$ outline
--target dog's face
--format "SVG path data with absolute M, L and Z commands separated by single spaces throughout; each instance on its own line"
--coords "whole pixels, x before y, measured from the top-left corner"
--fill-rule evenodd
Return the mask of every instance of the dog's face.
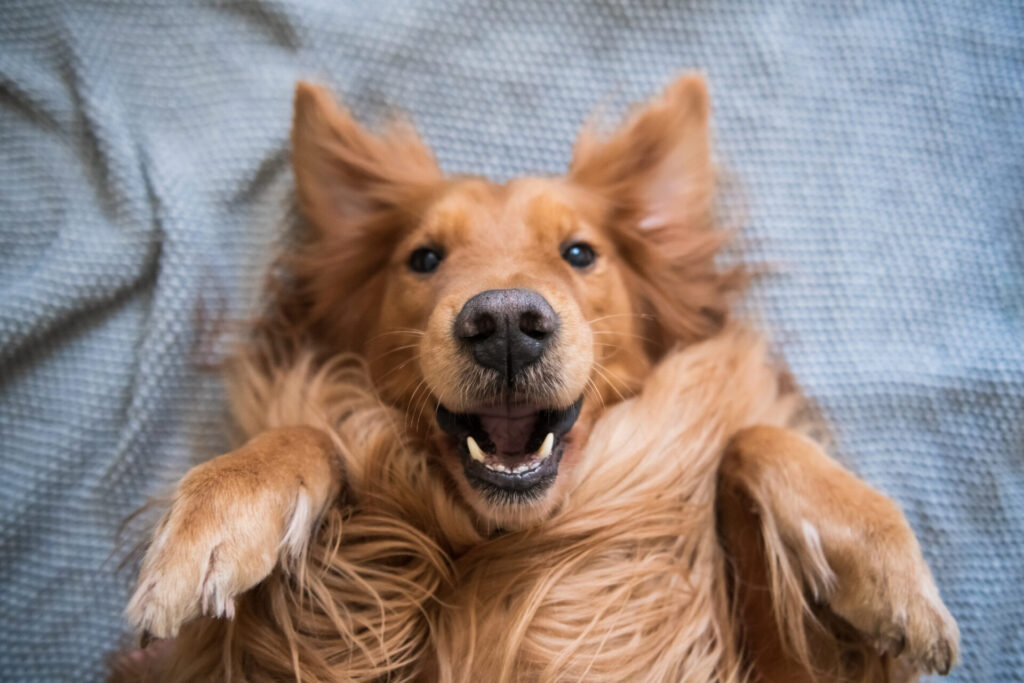
M 475 177 L 446 178 L 410 128 L 395 128 L 375 136 L 359 126 L 320 89 L 299 85 L 292 147 L 300 201 L 313 232 L 293 264 L 307 298 L 310 327 L 325 349 L 362 353 L 383 398 L 405 410 L 407 428 L 431 437 L 462 495 L 483 519 L 500 526 L 518 525 L 547 512 L 564 491 L 593 417 L 605 406 L 636 390 L 651 364 L 667 345 L 706 337 L 721 324 L 733 278 L 715 271 L 712 258 L 721 240 L 710 228 L 711 173 L 707 147 L 707 97 L 703 81 L 693 76 L 676 82 L 662 97 L 631 118 L 611 137 L 582 133 L 568 175 L 561 178 L 526 178 L 499 185 Z
M 613 242 L 601 231 L 586 196 L 564 181 L 529 179 L 498 186 L 478 180 L 458 180 L 446 188 L 395 250 L 376 328 L 382 343 L 379 351 L 371 350 L 375 376 L 402 375 L 382 384 L 407 405 L 415 422 L 422 412 L 443 431 L 442 450 L 466 497 L 488 512 L 535 506 L 546 501 L 559 477 L 560 466 L 572 443 L 577 443 L 587 419 L 576 425 L 584 404 L 597 407 L 632 389 L 647 363 Z M 402 355 L 400 349 L 409 344 L 408 355 L 418 359 L 402 368 L 382 354 Z M 388 334 L 404 328 L 424 332 L 416 340 L 411 333 Z

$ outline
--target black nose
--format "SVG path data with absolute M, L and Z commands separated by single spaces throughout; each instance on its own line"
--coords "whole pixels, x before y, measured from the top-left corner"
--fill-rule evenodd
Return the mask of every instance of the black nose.
M 526 289 L 506 289 L 483 291 L 468 300 L 455 320 L 454 333 L 469 349 L 479 364 L 500 372 L 509 379 L 522 369 L 540 358 L 558 328 L 558 317 L 546 299 L 535 291 Z

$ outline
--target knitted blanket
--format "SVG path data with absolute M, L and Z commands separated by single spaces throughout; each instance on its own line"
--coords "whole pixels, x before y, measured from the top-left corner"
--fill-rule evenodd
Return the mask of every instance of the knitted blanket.
M 123 639 L 122 609 L 133 575 L 119 569 L 115 530 L 126 516 L 198 460 L 224 450 L 221 388 L 203 363 L 218 352 L 213 321 L 250 314 L 267 260 L 294 214 L 287 142 L 293 84 L 300 77 L 327 83 L 366 121 L 396 108 L 411 114 L 447 170 L 506 176 L 564 170 L 578 124 L 598 106 L 609 112 L 651 95 L 683 69 L 701 68 L 713 87 L 716 155 L 737 189 L 724 197 L 726 212 L 744 217 L 742 255 L 771 267 L 747 298 L 747 309 L 771 333 L 803 385 L 835 427 L 837 456 L 902 504 L 923 545 L 943 595 L 962 628 L 964 656 L 955 680 L 1018 680 L 1024 668 L 1024 79 L 1024 5 L 1011 1 L 908 0 L 847 3 L 615 0 L 398 1 L 49 3 L 21 0 L 0 8 L 0 629 L 0 679 L 91 681 L 103 676 L 105 655 Z

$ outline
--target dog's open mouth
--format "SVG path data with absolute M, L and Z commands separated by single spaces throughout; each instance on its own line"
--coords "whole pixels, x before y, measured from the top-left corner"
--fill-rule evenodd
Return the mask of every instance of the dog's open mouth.
M 465 473 L 470 484 L 495 502 L 520 502 L 536 498 L 554 482 L 565 445 L 564 438 L 576 422 L 582 405 L 582 397 L 570 406 L 560 409 L 538 408 L 534 406 L 496 406 L 469 413 L 454 413 L 439 405 L 437 412 L 437 421 L 442 430 L 454 440 L 454 445 L 462 460 Z

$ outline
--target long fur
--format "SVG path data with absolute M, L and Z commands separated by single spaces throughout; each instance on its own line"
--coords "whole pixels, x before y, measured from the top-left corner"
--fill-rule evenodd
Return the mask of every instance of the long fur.
M 710 340 L 670 354 L 653 372 L 640 395 L 611 408 L 595 426 L 584 459 L 594 465 L 581 472 L 572 495 L 543 526 L 483 538 L 418 444 L 402 441 L 401 415 L 379 402 L 358 359 L 345 357 L 319 368 L 307 356 L 270 376 L 248 369 L 235 375 L 236 411 L 248 435 L 286 424 L 334 424 L 342 454 L 358 448 L 361 458 L 342 458 L 347 467 L 366 461 L 366 471 L 348 470 L 353 490 L 345 504 L 330 508 L 308 553 L 303 574 L 278 571 L 240 600 L 233 621 L 201 619 L 181 632 L 163 679 L 316 680 L 434 680 L 448 681 L 591 680 L 741 680 L 744 670 L 730 625 L 725 553 L 718 542 L 714 506 L 719 461 L 729 436 L 749 424 L 787 424 L 800 406 L 794 394 L 781 394 L 778 375 L 766 356 L 763 342 L 743 330 L 728 330 Z

